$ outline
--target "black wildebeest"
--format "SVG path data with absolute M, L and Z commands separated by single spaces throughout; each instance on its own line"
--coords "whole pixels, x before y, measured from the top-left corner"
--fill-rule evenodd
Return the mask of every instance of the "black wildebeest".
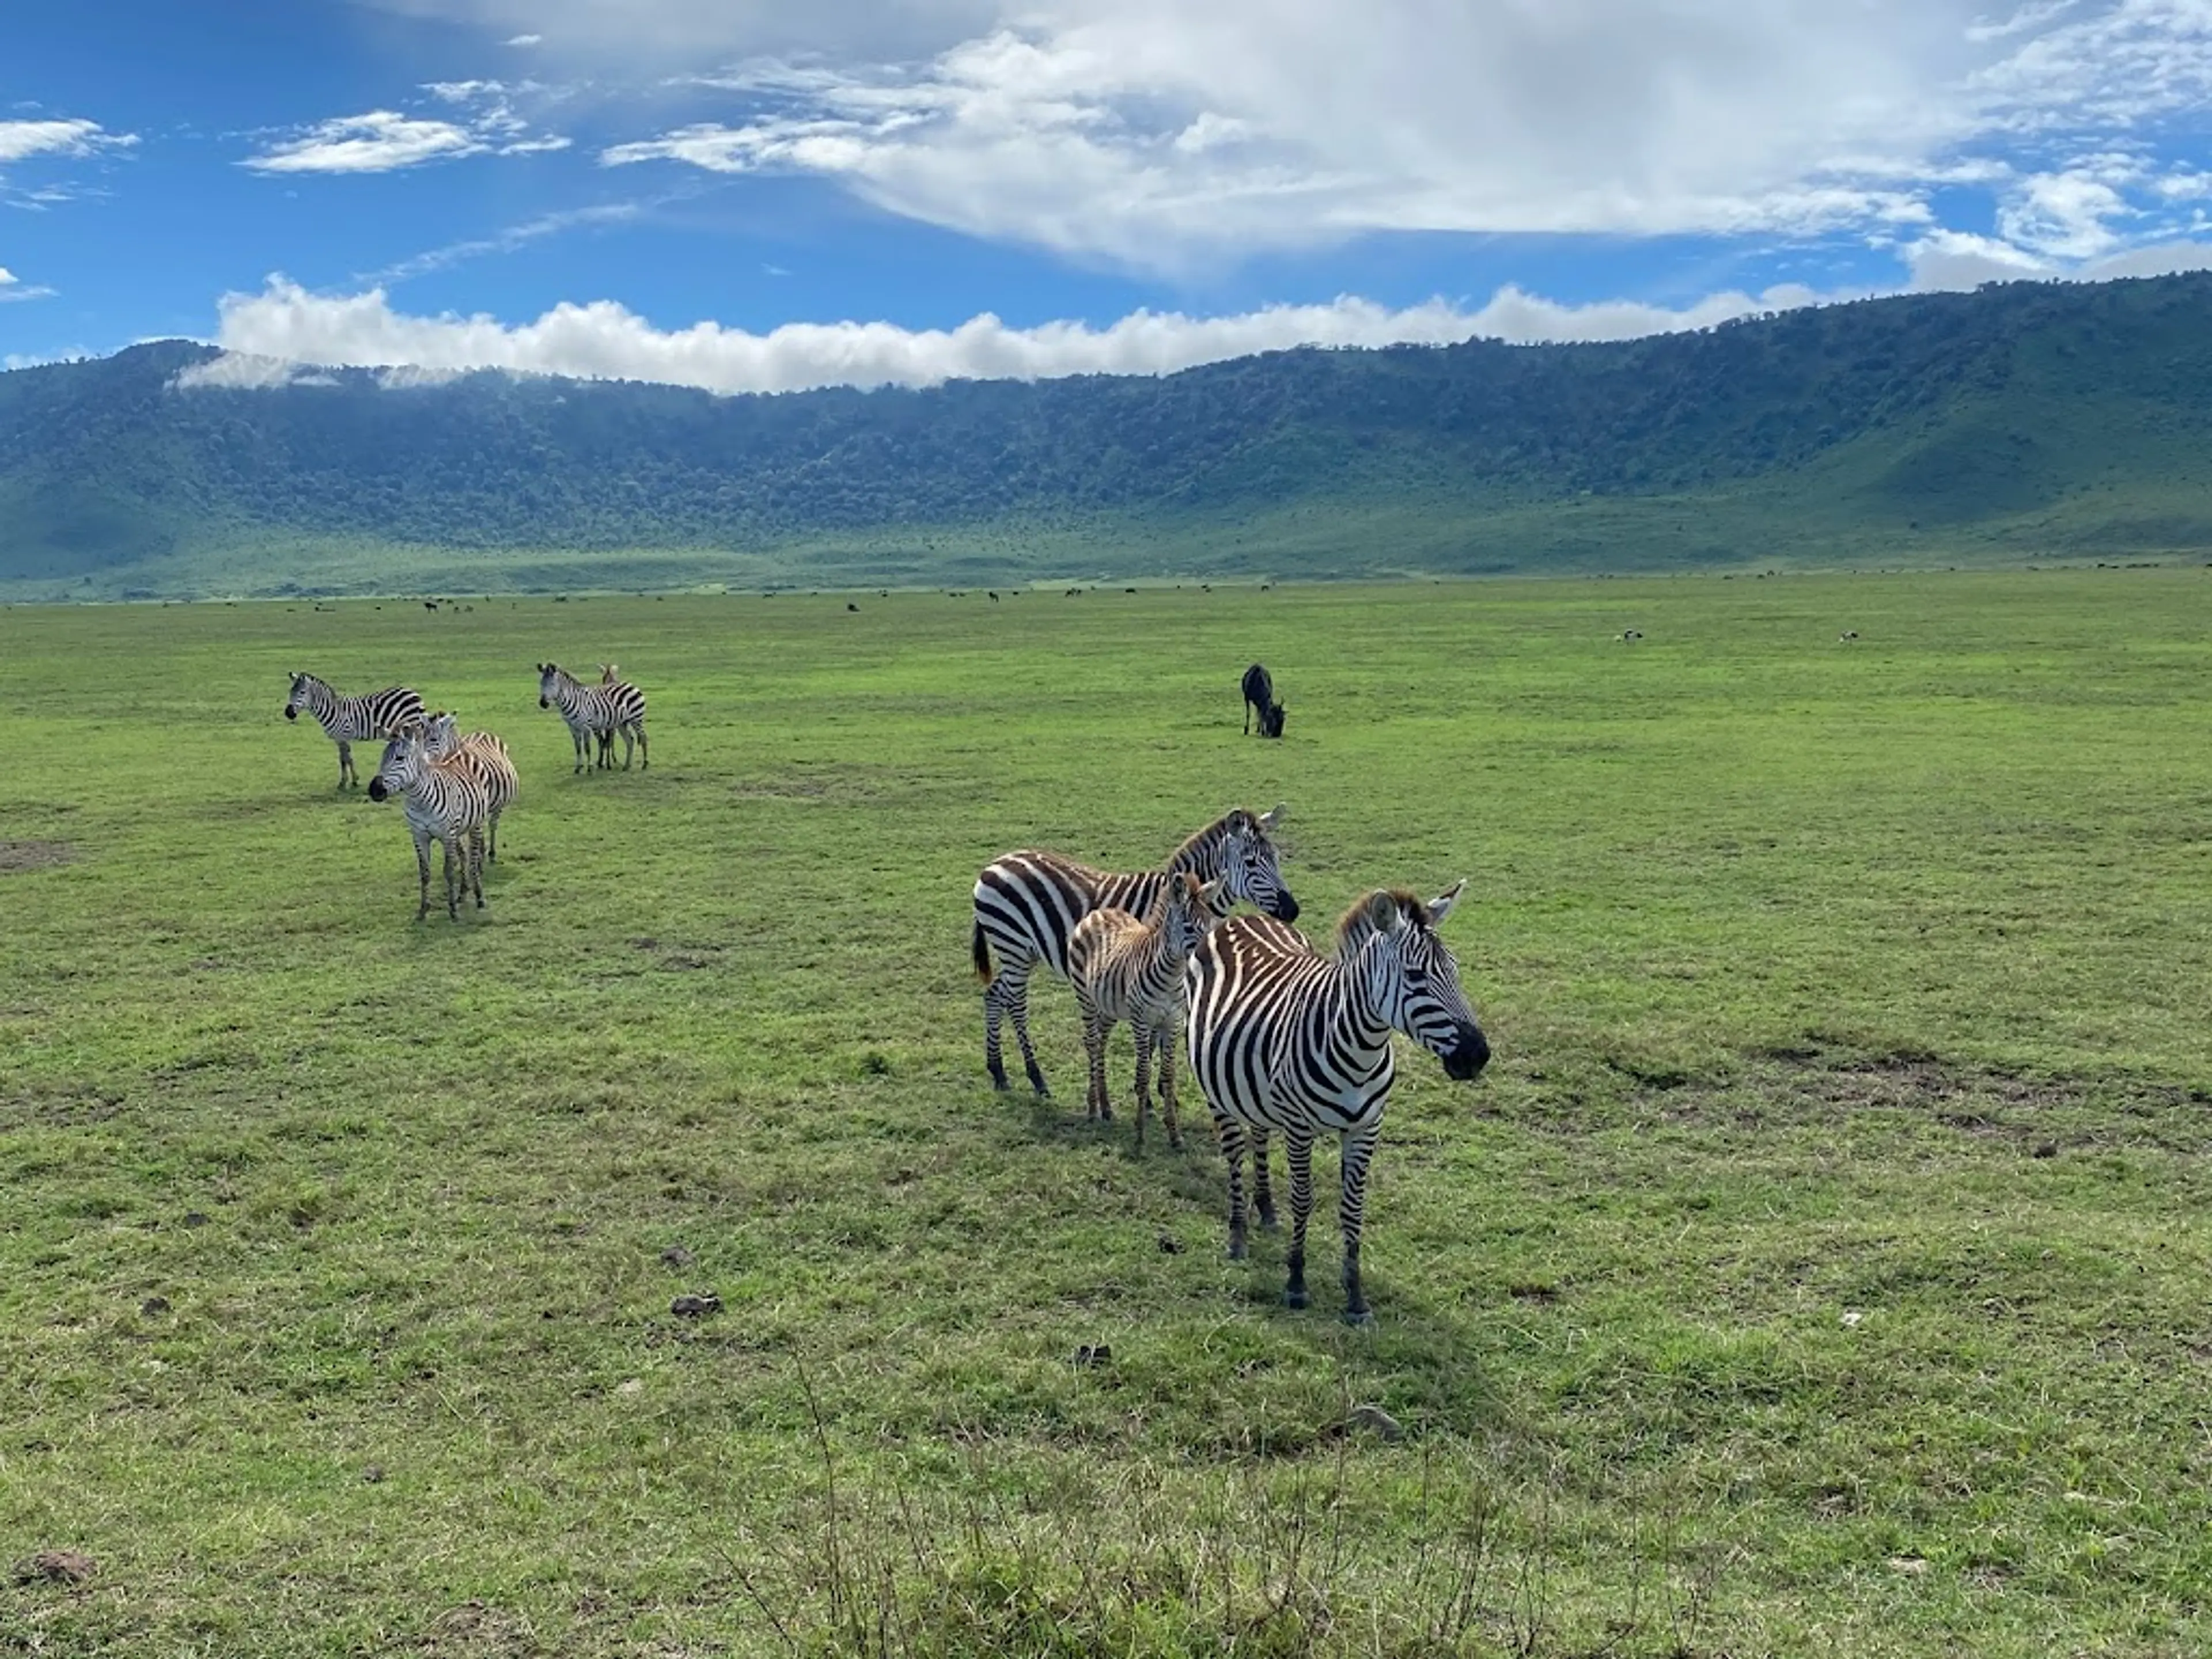
M 1273 699 L 1271 678 L 1262 664 L 1255 663 L 1243 673 L 1242 690 L 1246 709 L 1244 730 L 1248 736 L 1251 730 L 1251 711 L 1256 708 L 1259 713 L 1261 734 L 1264 737 L 1280 738 L 1283 732 L 1285 706 Z

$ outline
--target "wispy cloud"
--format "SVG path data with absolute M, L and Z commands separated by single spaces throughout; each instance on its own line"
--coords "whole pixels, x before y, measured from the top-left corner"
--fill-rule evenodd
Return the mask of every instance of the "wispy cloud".
M 0 303 L 34 300 L 52 296 L 57 291 L 50 287 L 27 285 L 4 267 L 0 267 Z
M 404 282 L 479 258 L 512 252 L 532 243 L 580 228 L 623 223 L 635 221 L 665 198 L 651 202 L 625 202 L 592 205 L 550 213 L 513 225 L 487 236 L 460 240 L 412 256 L 361 276 L 358 281 L 371 285 Z
M 27 161 L 50 166 L 54 160 L 81 160 L 129 150 L 139 143 L 137 134 L 109 132 L 98 123 L 80 118 L 0 119 L 0 168 Z M 0 201 L 35 210 L 76 198 L 83 191 L 65 179 L 27 187 L 16 185 L 6 173 L 0 172 Z
M 490 147 L 470 129 L 448 121 L 413 118 L 392 111 L 375 111 L 321 122 L 300 137 L 276 144 L 240 164 L 264 173 L 378 173 L 483 153 Z
M 436 102 L 456 108 L 456 118 L 411 115 L 392 110 L 377 110 L 319 123 L 264 149 L 240 165 L 263 173 L 381 173 L 487 153 L 514 156 L 567 149 L 573 141 L 562 135 L 532 135 L 528 121 L 516 112 L 512 100 L 517 94 L 545 91 L 532 82 L 512 86 L 494 79 L 429 83 L 423 88 Z

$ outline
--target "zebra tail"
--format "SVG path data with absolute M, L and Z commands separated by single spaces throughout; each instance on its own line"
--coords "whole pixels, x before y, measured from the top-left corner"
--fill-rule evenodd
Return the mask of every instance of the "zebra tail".
M 972 939 L 972 959 L 977 978 L 988 986 L 994 979 L 994 969 L 987 940 L 981 921 L 977 921 L 974 926 Z

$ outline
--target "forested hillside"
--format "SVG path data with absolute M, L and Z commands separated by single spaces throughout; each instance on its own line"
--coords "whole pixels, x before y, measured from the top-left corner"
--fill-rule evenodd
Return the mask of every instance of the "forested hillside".
M 2019 284 L 1791 312 L 1706 331 L 1611 344 L 1293 350 L 1173 374 L 727 398 L 661 386 L 475 374 L 430 386 L 388 385 L 369 370 L 332 370 L 272 390 L 185 386 L 179 374 L 216 354 L 181 341 L 0 375 L 0 583 L 16 594 L 356 590 L 375 586 L 631 585 L 679 580 L 923 580 L 1023 574 L 1644 568 L 1748 562 L 2056 556 L 2212 547 L 2212 274 L 2089 285 Z

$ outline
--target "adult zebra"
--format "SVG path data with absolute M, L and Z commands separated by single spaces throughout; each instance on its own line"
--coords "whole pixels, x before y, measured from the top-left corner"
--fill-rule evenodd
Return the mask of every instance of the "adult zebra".
M 481 731 L 465 734 L 459 733 L 455 714 L 441 710 L 430 715 L 423 726 L 426 747 L 432 757 L 454 756 L 472 769 L 484 785 L 487 795 L 487 858 L 496 862 L 498 823 L 501 812 L 517 799 L 520 780 L 505 742 L 492 732 Z
M 399 685 L 355 696 L 342 696 L 322 679 L 308 673 L 293 673 L 290 690 L 283 712 L 287 721 L 295 721 L 301 708 L 312 714 L 337 747 L 340 764 L 339 790 L 360 781 L 352 761 L 351 744 L 356 741 L 380 741 L 389 738 L 404 722 L 422 718 L 425 707 L 419 693 Z
M 1335 1133 L 1340 1147 L 1346 1320 L 1360 1324 L 1372 1318 L 1361 1286 L 1360 1253 L 1365 1180 L 1394 1076 L 1391 1031 L 1401 1031 L 1440 1057 L 1449 1078 L 1472 1079 L 1489 1060 L 1489 1048 L 1461 985 L 1457 961 L 1435 930 L 1457 902 L 1462 882 L 1426 905 L 1406 890 L 1376 890 L 1355 903 L 1338 923 L 1335 960 L 1322 957 L 1297 930 L 1264 918 L 1238 917 L 1212 930 L 1194 952 L 1186 971 L 1188 1062 L 1210 1104 L 1229 1168 L 1229 1255 L 1241 1259 L 1248 1249 L 1243 1161 L 1248 1138 L 1253 1149 L 1255 1194 L 1262 1226 L 1275 1224 L 1266 1158 L 1269 1135 L 1284 1135 L 1291 1177 L 1293 1227 L 1285 1302 L 1305 1307 L 1305 1240 L 1312 1202 L 1311 1150 L 1320 1133 Z
M 1280 805 L 1262 816 L 1237 808 L 1189 837 L 1161 868 L 1133 872 L 1102 872 L 1048 851 L 1026 850 L 1006 854 L 985 866 L 975 884 L 972 954 L 975 972 L 985 985 L 986 1063 L 996 1089 L 1010 1087 L 1000 1050 L 1001 1022 L 1011 1013 L 1030 1082 L 1038 1096 L 1050 1095 L 1027 1028 L 1028 981 L 1040 962 L 1065 977 L 1069 939 L 1077 924 L 1091 910 L 1109 905 L 1140 916 L 1149 914 L 1162 886 L 1173 875 L 1189 873 L 1201 883 L 1218 883 L 1208 906 L 1218 917 L 1242 899 L 1287 922 L 1296 919 L 1300 907 L 1281 879 L 1277 850 L 1271 838 L 1286 810 Z
M 539 664 L 541 708 L 557 708 L 569 731 L 576 757 L 573 772 L 581 772 L 592 763 L 592 746 L 594 738 L 602 739 L 597 765 L 611 769 L 611 736 L 619 730 L 625 738 L 625 769 L 629 769 L 632 732 L 640 746 L 643 744 L 644 697 L 635 686 L 625 684 L 603 684 L 583 683 L 550 662 Z
M 489 789 L 477 769 L 460 755 L 434 756 L 429 752 L 426 728 L 418 723 L 407 735 L 389 740 L 368 792 L 371 799 L 381 802 L 393 794 L 404 795 L 404 815 L 416 845 L 421 897 L 416 921 L 426 918 L 429 907 L 429 842 L 434 838 L 442 844 L 449 918 L 459 921 L 458 894 L 473 890 L 477 908 L 484 908 L 481 875 L 483 830 L 489 811 Z
M 634 738 L 640 757 L 640 769 L 649 769 L 649 755 L 644 723 L 646 703 L 644 694 L 634 684 L 623 680 L 617 664 L 601 664 L 601 686 L 610 691 L 623 708 L 635 710 L 618 728 L 625 745 L 625 769 L 629 769 L 630 745 Z M 613 732 L 601 733 L 600 744 L 603 763 L 611 768 Z

